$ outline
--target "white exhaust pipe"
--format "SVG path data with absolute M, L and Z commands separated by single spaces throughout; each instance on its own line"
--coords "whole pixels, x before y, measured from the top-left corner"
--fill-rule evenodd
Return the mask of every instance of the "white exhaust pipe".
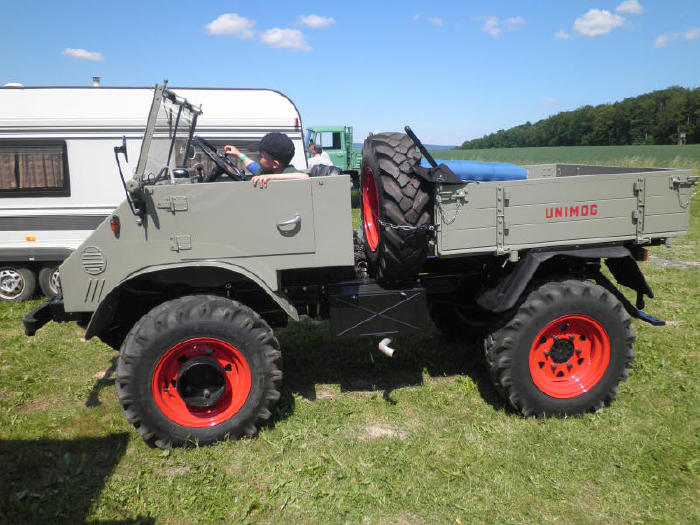
M 392 357 L 395 350 L 387 345 L 389 345 L 393 339 L 389 338 L 385 338 L 380 341 L 378 345 L 378 349 L 384 354 L 389 357 Z

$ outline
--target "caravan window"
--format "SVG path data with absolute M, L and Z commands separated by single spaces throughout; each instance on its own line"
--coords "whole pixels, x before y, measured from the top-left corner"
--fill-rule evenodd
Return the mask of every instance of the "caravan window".
M 0 141 L 0 196 L 66 196 L 70 194 L 65 142 L 61 141 Z

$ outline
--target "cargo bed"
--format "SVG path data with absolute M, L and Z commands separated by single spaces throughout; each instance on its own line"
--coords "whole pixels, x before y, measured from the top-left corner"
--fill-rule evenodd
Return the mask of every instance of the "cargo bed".
M 468 254 L 504 254 L 536 247 L 584 245 L 632 241 L 638 244 L 648 244 L 654 239 L 663 239 L 684 234 L 687 230 L 692 181 L 691 171 L 680 169 L 615 167 L 565 164 L 527 165 L 528 179 L 524 180 L 444 185 L 436 195 L 434 220 L 438 227 L 435 254 L 439 256 L 454 256 Z

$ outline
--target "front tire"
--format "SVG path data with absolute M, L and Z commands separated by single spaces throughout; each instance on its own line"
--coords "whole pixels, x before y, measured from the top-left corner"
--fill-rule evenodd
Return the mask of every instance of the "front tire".
M 161 304 L 138 321 L 126 337 L 120 351 L 116 373 L 117 395 L 126 417 L 147 443 L 162 448 L 192 444 L 207 444 L 227 438 L 234 439 L 256 433 L 259 424 L 271 417 L 270 408 L 280 398 L 279 387 L 282 380 L 280 347 L 269 326 L 257 313 L 240 303 L 218 296 L 188 296 Z
M 595 411 L 615 399 L 619 383 L 627 378 L 630 365 L 634 358 L 633 345 L 635 339 L 630 317 L 618 299 L 605 289 L 589 281 L 567 280 L 543 284 L 530 293 L 510 321 L 486 338 L 485 349 L 487 366 L 497 389 L 514 408 L 526 416 L 565 416 Z

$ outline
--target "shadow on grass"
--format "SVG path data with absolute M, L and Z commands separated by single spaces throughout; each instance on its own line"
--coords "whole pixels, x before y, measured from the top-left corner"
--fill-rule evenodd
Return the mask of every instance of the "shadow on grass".
M 148 516 L 121 520 L 85 521 L 92 503 L 103 489 L 106 481 L 124 454 L 129 437 L 125 432 L 101 438 L 84 438 L 69 440 L 40 439 L 36 440 L 0 440 L 0 522 L 16 525 L 27 523 L 91 523 L 102 525 L 152 524 L 156 521 Z
M 85 407 L 92 408 L 101 404 L 99 397 L 101 390 L 109 386 L 113 386 L 115 383 L 114 374 L 116 370 L 118 355 L 116 355 L 111 361 L 110 367 L 104 372 L 103 376 L 96 381 L 92 388 L 88 398 L 85 403 Z
M 293 412 L 293 394 L 297 394 L 309 400 L 315 400 L 317 396 L 316 386 L 320 384 L 338 384 L 343 392 L 360 391 L 383 391 L 384 400 L 394 403 L 390 393 L 397 388 L 422 385 L 425 372 L 432 377 L 452 376 L 457 375 L 470 377 L 477 386 L 482 397 L 496 410 L 504 409 L 504 402 L 493 387 L 482 359 L 482 344 L 480 340 L 457 341 L 448 339 L 435 329 L 429 329 L 423 334 L 411 337 L 398 337 L 389 345 L 396 350 L 392 358 L 384 355 L 376 348 L 380 338 L 332 339 L 329 334 L 327 322 L 306 322 L 292 324 L 276 333 L 281 345 L 284 362 L 284 389 L 280 403 L 280 416 L 284 418 Z

